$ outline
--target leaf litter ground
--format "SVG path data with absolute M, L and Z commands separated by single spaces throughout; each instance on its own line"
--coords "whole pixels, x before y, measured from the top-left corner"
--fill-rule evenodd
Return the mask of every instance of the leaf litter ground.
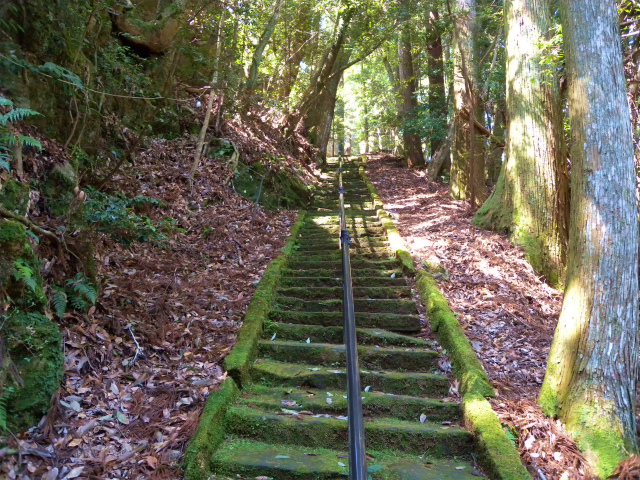
M 186 137 L 172 141 L 154 140 L 136 156 L 136 166 L 115 177 L 112 189 L 133 197 L 140 194 L 157 198 L 168 206 L 145 212 L 156 222 L 168 217 L 174 220 L 163 247 L 141 242 L 126 248 L 106 236 L 96 235 L 96 254 L 102 286 L 101 298 L 87 315 L 66 314 L 62 324 L 65 353 L 65 383 L 52 402 L 53 409 L 38 427 L 7 440 L 9 448 L 0 449 L 0 477 L 26 479 L 98 478 L 177 479 L 183 475 L 179 465 L 185 446 L 193 433 L 207 397 L 226 378 L 220 364 L 235 342 L 237 331 L 256 285 L 269 262 L 278 255 L 297 213 L 290 211 L 255 211 L 255 204 L 236 194 L 229 184 L 230 172 L 223 161 L 205 158 L 192 188 L 187 175 L 195 143 L 192 138 Z M 54 227 L 54 220 L 36 216 L 32 220 Z M 255 145 L 245 145 L 249 154 L 259 150 Z
M 551 288 L 538 277 L 524 257 L 522 250 L 511 245 L 505 235 L 476 228 L 471 224 L 474 213 L 466 202 L 450 200 L 448 186 L 429 182 L 423 171 L 409 170 L 392 156 L 369 156 L 366 172 L 383 199 L 385 208 L 392 217 L 416 261 L 438 261 L 446 270 L 446 274 L 438 276 L 438 283 L 487 372 L 498 396 L 491 402 L 505 429 L 518 447 L 522 459 L 534 478 L 570 480 L 591 478 L 591 474 L 583 457 L 560 423 L 544 416 L 535 403 L 544 375 L 546 361 L 562 301 L 562 293 Z

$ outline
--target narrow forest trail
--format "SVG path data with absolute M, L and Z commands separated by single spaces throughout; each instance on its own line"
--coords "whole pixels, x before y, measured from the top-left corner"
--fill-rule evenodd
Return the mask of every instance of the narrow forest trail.
M 341 262 L 338 244 L 338 213 L 337 163 L 330 163 L 325 172 L 320 190 L 300 232 L 290 260 L 282 272 L 276 298 L 259 345 L 259 354 L 250 371 L 251 383 L 244 386 L 239 399 L 224 415 L 225 440 L 211 458 L 210 467 L 216 478 L 271 477 L 277 479 L 322 479 L 343 478 L 347 471 L 347 412 L 345 358 L 342 340 L 341 285 Z M 477 479 L 479 474 L 470 463 L 473 451 L 473 435 L 457 425 L 462 420 L 459 403 L 442 400 L 449 393 L 450 379 L 438 371 L 439 354 L 430 342 L 408 335 L 421 331 L 422 325 L 410 287 L 395 259 L 391 258 L 387 238 L 375 211 L 365 184 L 359 175 L 357 163 L 348 163 L 344 169 L 348 227 L 353 240 L 351 253 L 362 384 L 368 466 L 374 479 Z

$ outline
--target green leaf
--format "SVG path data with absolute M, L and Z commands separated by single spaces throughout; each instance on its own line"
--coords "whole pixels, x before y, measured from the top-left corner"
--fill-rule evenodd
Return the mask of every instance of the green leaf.
M 26 230 L 27 235 L 29 235 L 38 245 L 40 242 L 39 237 L 38 237 L 30 230 Z

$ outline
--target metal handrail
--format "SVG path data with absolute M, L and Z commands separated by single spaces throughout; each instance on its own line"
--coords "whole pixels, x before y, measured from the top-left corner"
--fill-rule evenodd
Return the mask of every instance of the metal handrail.
M 343 160 L 340 156 L 339 163 L 339 197 L 340 219 L 340 247 L 342 251 L 343 305 L 344 337 L 346 356 L 348 417 L 349 480 L 367 480 L 367 475 L 363 416 L 360 375 L 357 347 L 355 316 L 349 249 L 351 238 L 347 229 L 344 207 L 344 196 L 345 192 L 342 181 Z

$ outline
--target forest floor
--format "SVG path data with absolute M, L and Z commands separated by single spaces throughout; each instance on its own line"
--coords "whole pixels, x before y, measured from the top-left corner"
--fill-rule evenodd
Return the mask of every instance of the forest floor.
M 498 396 L 491 402 L 501 421 L 516 442 L 523 461 L 535 478 L 540 478 L 569 480 L 588 479 L 591 475 L 583 457 L 560 423 L 546 418 L 535 403 L 544 377 L 546 362 L 562 302 L 562 293 L 550 287 L 539 278 L 525 259 L 522 250 L 513 246 L 505 235 L 476 228 L 472 223 L 474 212 L 467 202 L 450 200 L 447 185 L 429 182 L 423 171 L 407 169 L 400 160 L 390 156 L 371 155 L 366 164 L 367 174 L 381 196 L 386 210 L 392 217 L 415 261 L 439 261 L 448 272 L 439 279 L 439 285 L 489 376 Z
M 156 223 L 170 217 L 172 224 L 162 245 L 143 242 L 126 246 L 101 233 L 95 235 L 95 248 L 102 291 L 98 301 L 87 313 L 67 313 L 61 322 L 65 353 L 65 381 L 53 400 L 51 412 L 36 428 L 5 439 L 9 447 L 0 449 L 0 479 L 181 479 L 180 460 L 194 431 L 207 397 L 226 377 L 221 363 L 233 345 L 247 307 L 266 266 L 278 255 L 298 214 L 294 211 L 265 211 L 235 192 L 230 183 L 233 172 L 225 160 L 204 158 L 193 186 L 189 184 L 188 171 L 195 147 L 194 137 L 187 136 L 170 141 L 159 139 L 149 140 L 136 155 L 135 164 L 116 174 L 108 190 L 132 197 L 143 195 L 161 200 L 165 205 L 144 212 Z M 245 161 L 271 151 L 293 159 L 284 148 L 269 142 L 274 137 L 262 127 L 239 126 L 230 122 L 223 133 L 237 144 Z M 46 156 L 58 163 L 62 155 L 59 143 L 43 139 L 45 147 L 40 159 L 28 159 L 28 166 Z M 30 212 L 30 220 L 54 230 L 59 221 L 38 210 Z M 305 147 L 293 141 L 296 149 Z

